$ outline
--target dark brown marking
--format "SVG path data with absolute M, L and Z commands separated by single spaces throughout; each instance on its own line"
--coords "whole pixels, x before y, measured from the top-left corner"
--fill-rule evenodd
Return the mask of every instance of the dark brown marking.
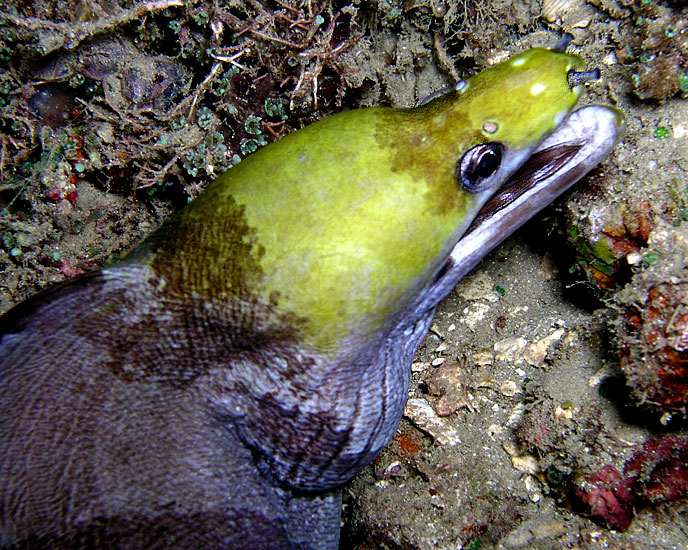
M 462 200 L 463 194 L 459 191 L 455 176 L 456 163 L 461 159 L 463 145 L 457 137 L 462 136 L 462 141 L 467 141 L 466 132 L 470 133 L 467 119 L 461 110 L 449 108 L 449 104 L 456 101 L 457 92 L 451 92 L 426 105 L 409 111 L 389 111 L 376 130 L 376 138 L 380 146 L 392 152 L 392 171 L 410 173 L 415 179 L 428 181 L 430 188 L 427 194 L 427 200 L 431 207 L 430 215 L 443 215 L 462 210 L 463 206 Z M 485 139 L 481 132 L 477 131 L 467 139 L 473 144 L 482 143 Z M 443 113 L 440 123 L 432 117 Z
M 255 229 L 249 227 L 245 219 L 243 206 L 237 205 L 231 196 L 221 196 L 221 185 L 211 185 L 196 201 L 193 208 L 184 209 L 168 220 L 144 243 L 155 256 L 151 266 L 169 285 L 166 293 L 186 296 L 194 294 L 216 299 L 239 298 L 246 299 L 259 294 L 263 273 L 259 263 L 263 252 L 257 241 Z

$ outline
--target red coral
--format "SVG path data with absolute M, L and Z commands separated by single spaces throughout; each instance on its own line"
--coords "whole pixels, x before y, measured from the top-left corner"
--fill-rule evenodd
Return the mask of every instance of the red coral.
M 657 503 L 684 499 L 688 494 L 688 438 L 673 436 L 666 436 L 648 441 L 643 445 L 642 450 L 636 451 L 631 458 L 625 464 L 624 472 L 627 478 L 633 482 L 633 491 L 640 498 L 650 503 Z
M 52 201 L 59 203 L 64 200 L 66 200 L 73 204 L 75 203 L 78 197 L 78 193 L 76 189 L 73 184 L 61 185 L 59 184 L 52 187 L 45 195 Z
M 629 487 L 629 480 L 625 479 L 613 466 L 607 465 L 587 478 L 581 488 L 576 492 L 576 498 L 596 520 L 605 523 L 608 527 L 622 531 L 628 528 L 632 520 L 635 497 Z
M 65 275 L 66 278 L 73 278 L 86 272 L 78 267 L 72 267 L 68 259 L 63 259 L 65 260 L 60 260 L 60 267 L 59 272 Z
M 575 502 L 582 506 L 595 520 L 605 524 L 609 527 L 622 531 L 630 526 L 634 509 L 646 505 L 685 499 L 688 495 L 688 438 L 675 436 L 667 436 L 647 441 L 624 465 L 624 475 L 611 465 L 607 465 L 589 476 L 575 494 Z

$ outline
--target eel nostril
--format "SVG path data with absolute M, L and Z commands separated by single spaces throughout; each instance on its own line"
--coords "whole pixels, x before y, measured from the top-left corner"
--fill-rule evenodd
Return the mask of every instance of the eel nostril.
M 600 72 L 599 68 L 597 68 L 587 71 L 580 71 L 570 70 L 567 74 L 567 80 L 570 87 L 573 88 L 583 83 L 592 81 L 596 80 L 600 78 Z
M 565 33 L 558 42 L 551 50 L 556 53 L 565 53 L 565 52 L 569 45 L 574 39 L 573 35 L 569 33 Z

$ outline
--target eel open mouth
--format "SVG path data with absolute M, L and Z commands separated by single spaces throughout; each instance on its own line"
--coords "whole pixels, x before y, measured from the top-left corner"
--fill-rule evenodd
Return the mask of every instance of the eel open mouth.
M 493 249 L 539 211 L 568 189 L 602 161 L 613 148 L 623 134 L 626 124 L 624 115 L 617 109 L 605 106 L 592 105 L 581 108 L 574 112 L 549 136 L 538 147 L 524 164 L 481 209 L 471 225 L 455 246 L 451 254 L 454 265 L 453 276 L 457 275 L 456 269 L 460 269 L 462 276 L 469 272 L 489 250 Z

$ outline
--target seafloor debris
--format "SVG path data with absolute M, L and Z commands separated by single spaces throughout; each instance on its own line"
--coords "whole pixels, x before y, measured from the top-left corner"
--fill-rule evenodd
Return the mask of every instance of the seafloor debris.
M 452 414 L 462 407 L 470 408 L 470 400 L 468 391 L 472 384 L 468 365 L 454 362 L 444 364 L 438 368 L 430 371 L 429 375 L 424 378 L 424 384 L 427 388 L 430 395 L 437 396 L 437 400 L 433 403 L 432 407 L 438 416 L 447 416 Z
M 648 236 L 655 223 L 655 217 L 648 201 L 629 204 L 618 202 L 605 193 L 579 193 L 573 201 L 567 204 L 568 239 L 576 248 L 576 259 L 575 268 L 583 269 L 589 282 L 603 290 L 614 290 L 628 281 L 631 271 L 631 259 L 647 244 Z M 598 185 L 594 174 L 591 178 L 592 186 Z
M 419 428 L 433 437 L 436 444 L 453 446 L 461 443 L 459 432 L 449 421 L 443 419 L 437 414 L 428 401 L 418 398 L 413 398 L 408 400 L 405 408 L 404 415 L 408 418 Z
M 685 11 L 654 1 L 643 0 L 632 2 L 633 15 L 628 20 L 628 24 L 633 26 L 633 32 L 628 33 L 628 41 L 619 53 L 620 61 L 627 63 L 631 62 L 633 67 L 632 80 L 635 94 L 641 99 L 664 100 L 678 94 L 688 97 L 688 16 Z
M 619 319 L 616 325 L 620 366 L 635 397 L 639 402 L 662 412 L 686 414 L 688 403 L 688 229 L 685 224 L 678 227 L 664 226 L 652 232 L 648 241 L 658 260 L 635 274 L 630 284 L 615 297 L 615 306 L 619 312 Z

